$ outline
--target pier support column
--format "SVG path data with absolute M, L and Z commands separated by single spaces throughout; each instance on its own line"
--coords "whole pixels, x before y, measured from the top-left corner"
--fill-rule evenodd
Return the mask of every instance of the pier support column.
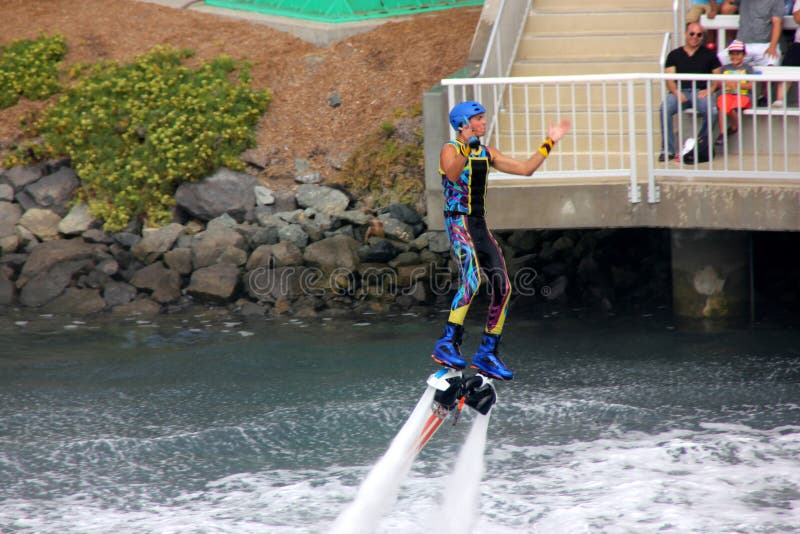
M 719 320 L 725 323 L 747 320 L 750 315 L 751 292 L 750 261 L 750 233 L 740 231 L 692 230 L 672 229 L 671 234 L 673 296 L 673 308 L 675 316 L 691 320 Z

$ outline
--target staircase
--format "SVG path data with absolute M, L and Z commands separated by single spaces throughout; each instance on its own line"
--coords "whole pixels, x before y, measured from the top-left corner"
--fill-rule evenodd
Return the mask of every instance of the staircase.
M 660 59 L 665 33 L 672 31 L 672 2 L 668 0 L 640 0 L 631 8 L 631 2 L 623 0 L 533 0 L 510 74 L 514 77 L 593 74 L 660 73 Z M 612 135 L 604 151 L 613 157 L 627 152 L 628 124 L 603 125 L 598 113 L 590 113 L 589 108 L 600 109 L 601 105 L 611 112 L 627 105 L 627 92 L 623 86 L 610 86 L 605 94 L 588 90 L 580 84 L 573 87 L 563 86 L 556 96 L 554 89 L 544 91 L 538 86 L 515 87 L 505 98 L 514 100 L 514 106 L 504 105 L 497 115 L 500 131 L 524 137 L 527 129 L 535 150 L 541 137 L 542 126 L 555 117 L 557 101 L 562 102 L 561 115 L 573 119 L 573 135 L 559 146 L 559 151 L 580 158 L 598 158 L 597 147 L 591 145 L 589 133 L 596 135 L 601 132 Z M 528 143 L 523 148 L 518 141 L 513 147 L 509 135 L 501 134 L 497 141 L 498 148 L 513 157 L 524 158 L 530 154 Z M 645 147 L 644 109 L 636 109 L 636 136 L 643 141 L 636 146 Z M 527 110 L 522 113 L 519 102 L 531 102 Z M 563 106 L 574 97 L 575 105 Z
M 512 70 L 512 76 L 531 76 L 645 72 L 660 72 L 659 58 L 664 33 L 672 30 L 672 2 L 668 0 L 640 0 L 633 2 L 622 0 L 534 0 Z

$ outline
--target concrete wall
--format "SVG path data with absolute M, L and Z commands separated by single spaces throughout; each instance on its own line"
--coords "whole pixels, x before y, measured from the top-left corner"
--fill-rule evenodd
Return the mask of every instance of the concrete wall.
M 531 179 L 509 184 L 495 184 L 490 186 L 487 208 L 487 217 L 491 227 L 498 229 L 553 228 L 649 227 L 748 230 L 800 231 L 800 183 L 745 184 L 703 183 L 682 181 L 662 182 L 660 186 L 661 200 L 657 203 L 631 203 L 628 199 L 629 184 L 622 181 L 593 184 Z M 441 188 L 437 178 L 438 192 L 429 184 L 428 217 L 431 229 L 443 229 Z

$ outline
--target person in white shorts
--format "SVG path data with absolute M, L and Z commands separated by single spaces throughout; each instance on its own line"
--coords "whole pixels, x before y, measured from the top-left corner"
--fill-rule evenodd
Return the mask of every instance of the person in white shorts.
M 781 52 L 779 43 L 782 33 L 782 22 L 785 8 L 784 0 L 738 0 L 740 18 L 737 39 L 745 43 L 747 54 L 745 61 L 753 66 L 774 66 L 780 64 Z M 730 64 L 730 60 L 727 48 L 718 54 L 721 64 Z

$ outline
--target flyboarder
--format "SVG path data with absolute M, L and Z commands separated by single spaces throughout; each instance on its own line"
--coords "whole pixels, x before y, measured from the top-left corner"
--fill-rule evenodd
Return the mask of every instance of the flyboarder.
M 460 348 L 463 332 L 463 325 L 471 302 L 479 287 L 482 273 L 486 276 L 491 289 L 491 300 L 482 340 L 472 359 L 472 366 L 487 377 L 510 381 L 514 374 L 502 361 L 498 352 L 498 346 L 505 320 L 511 287 L 502 252 L 485 222 L 485 205 L 489 167 L 505 173 L 530 176 L 541 166 L 554 146 L 569 130 L 570 122 L 565 119 L 555 125 L 549 124 L 547 135 L 538 150 L 525 161 L 519 161 L 503 154 L 496 148 L 482 144 L 480 138 L 487 133 L 486 109 L 476 101 L 465 101 L 454 106 L 449 114 L 449 122 L 457 133 L 456 138 L 443 145 L 440 154 L 440 172 L 443 183 L 445 227 L 459 267 L 459 286 L 451 304 L 450 313 L 442 336 L 437 340 L 431 357 L 442 365 L 458 370 L 466 367 Z

